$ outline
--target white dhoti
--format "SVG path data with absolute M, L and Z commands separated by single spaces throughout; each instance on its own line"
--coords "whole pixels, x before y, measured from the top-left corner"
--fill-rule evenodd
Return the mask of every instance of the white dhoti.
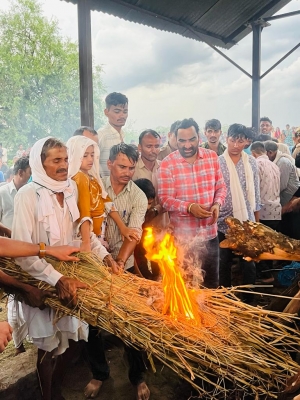
M 8 321 L 13 329 L 12 337 L 16 348 L 20 347 L 21 344 L 28 334 L 28 327 L 24 318 L 22 306 L 22 303 L 14 299 L 13 295 L 8 296 L 7 313 Z

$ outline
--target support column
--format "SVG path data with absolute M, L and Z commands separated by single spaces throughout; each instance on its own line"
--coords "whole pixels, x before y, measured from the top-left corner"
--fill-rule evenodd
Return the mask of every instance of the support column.
M 252 125 L 259 133 L 260 106 L 260 85 L 261 63 L 261 37 L 262 27 L 260 22 L 252 22 L 253 37 L 253 41 L 252 62 Z
M 79 54 L 79 66 L 80 88 L 80 97 L 81 119 L 81 125 L 89 126 L 93 128 L 94 126 L 93 92 L 92 63 L 92 53 L 91 30 L 91 14 L 89 0 L 78 0 L 78 32 Z

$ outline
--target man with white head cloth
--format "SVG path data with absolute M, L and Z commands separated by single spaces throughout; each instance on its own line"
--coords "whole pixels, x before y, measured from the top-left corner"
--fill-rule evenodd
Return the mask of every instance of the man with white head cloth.
M 15 198 L 15 211 L 12 230 L 12 238 L 33 243 L 40 243 L 41 249 L 46 245 L 58 246 L 72 243 L 77 238 L 75 221 L 80 217 L 77 205 L 77 187 L 68 177 L 68 161 L 67 150 L 64 144 L 55 138 L 47 137 L 36 142 L 31 151 L 29 161 L 32 172 L 32 182 L 20 189 Z M 42 400 L 64 399 L 60 393 L 60 386 L 64 375 L 65 365 L 77 340 L 87 340 L 88 334 L 88 325 L 73 317 L 63 317 L 57 321 L 53 310 L 47 309 L 41 310 L 23 304 L 24 317 L 28 325 L 29 333 L 38 349 L 37 367 L 42 391 Z M 56 288 L 59 298 L 66 303 L 76 305 L 77 290 L 86 288 L 85 284 L 76 280 L 63 276 L 44 260 L 37 257 L 17 258 L 18 264 L 31 275 L 37 279 L 44 281 Z M 103 259 L 108 253 L 96 238 L 92 244 L 92 248 L 99 248 L 99 254 Z M 58 357 L 53 369 L 53 356 L 58 356 L 68 350 L 63 357 Z

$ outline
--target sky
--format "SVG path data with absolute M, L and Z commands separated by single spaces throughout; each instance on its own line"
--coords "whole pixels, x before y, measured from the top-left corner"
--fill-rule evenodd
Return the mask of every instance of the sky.
M 108 93 L 115 91 L 124 93 L 129 99 L 129 121 L 137 131 L 160 126 L 169 126 L 178 119 L 193 117 L 202 128 L 208 119 L 218 118 L 224 126 L 236 122 L 251 126 L 251 80 L 208 46 L 204 43 L 133 23 L 105 14 L 92 11 L 92 42 L 93 62 L 103 67 L 103 81 Z M 275 127 L 285 128 L 286 123 L 292 126 L 300 126 L 300 47 L 295 52 L 277 67 L 261 81 L 261 116 L 267 116 L 272 120 Z M 270 26 L 262 31 L 262 73 L 298 43 L 300 38 L 300 15 L 273 21 Z M 57 19 L 62 34 L 77 42 L 77 6 L 60 0 L 39 0 L 42 5 L 45 17 Z M 252 38 L 251 33 L 230 50 L 221 50 L 251 74 Z M 293 0 L 278 13 L 300 10 L 300 0 Z M 0 11 L 8 8 L 11 0 L 0 0 Z

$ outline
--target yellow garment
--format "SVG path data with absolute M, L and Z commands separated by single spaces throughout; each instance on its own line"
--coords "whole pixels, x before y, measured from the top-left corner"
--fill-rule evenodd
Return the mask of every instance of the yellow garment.
M 80 214 L 80 220 L 87 217 L 92 219 L 93 223 L 93 231 L 98 237 L 102 232 L 102 224 L 108 213 L 116 210 L 110 198 L 103 199 L 101 195 L 101 188 L 98 182 L 95 178 L 80 171 L 71 178 L 76 182 L 78 190 L 78 206 Z

